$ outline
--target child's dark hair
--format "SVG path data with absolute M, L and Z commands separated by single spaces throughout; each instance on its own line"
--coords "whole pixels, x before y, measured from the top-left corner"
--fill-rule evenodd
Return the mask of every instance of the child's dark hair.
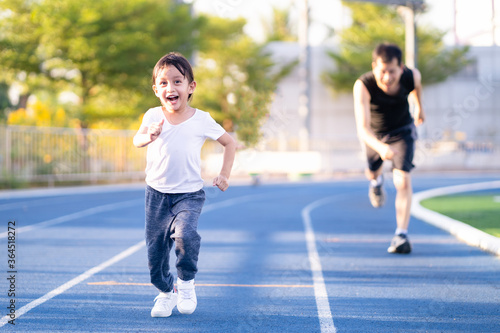
M 373 62 L 375 62 L 377 58 L 381 58 L 382 62 L 385 63 L 390 63 L 393 59 L 397 58 L 398 65 L 401 65 L 402 59 L 402 51 L 397 45 L 388 43 L 382 43 L 377 46 L 374 50 L 372 54 L 372 58 Z
M 175 66 L 179 71 L 188 81 L 190 83 L 194 81 L 194 76 L 193 71 L 191 65 L 187 59 L 181 54 L 177 52 L 170 52 L 161 58 L 156 64 L 153 70 L 152 80 L 152 84 L 155 85 L 157 76 L 159 75 L 160 71 L 168 66 Z M 193 94 L 189 94 L 188 100 L 191 100 Z

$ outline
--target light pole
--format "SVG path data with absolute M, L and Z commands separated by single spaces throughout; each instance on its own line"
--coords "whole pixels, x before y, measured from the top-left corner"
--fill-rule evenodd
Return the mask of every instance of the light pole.
M 308 34 L 309 32 L 309 9 L 308 0 L 299 0 L 299 44 L 300 48 L 299 61 L 299 88 L 300 86 L 298 113 L 300 118 L 299 141 L 299 150 L 304 151 L 309 150 L 310 115 L 310 50 Z
M 400 6 L 398 9 L 399 14 L 403 17 L 405 24 L 405 63 L 408 67 L 413 68 L 417 68 L 417 48 L 416 31 L 415 14 L 415 10 L 411 3 L 405 6 Z
M 405 62 L 408 67 L 417 68 L 417 46 L 416 29 L 415 12 L 424 8 L 424 0 L 346 0 L 352 2 L 369 2 L 378 3 L 386 5 L 399 5 L 398 11 L 405 21 Z

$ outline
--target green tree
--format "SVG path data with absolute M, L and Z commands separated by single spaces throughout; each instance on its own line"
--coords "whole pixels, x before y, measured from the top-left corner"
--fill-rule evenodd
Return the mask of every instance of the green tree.
M 23 108 L 10 112 L 8 116 L 7 123 L 9 125 L 39 126 L 46 127 L 70 127 L 70 122 L 73 120 L 68 118 L 64 109 L 60 107 L 54 107 L 44 104 L 43 102 L 37 101 L 30 106 L 30 112 Z
M 1 31 L 0 44 L 2 48 L 0 59 L 3 67 L 18 73 L 22 71 L 29 77 L 45 78 L 62 85 L 55 88 L 61 91 L 63 86 L 78 94 L 81 103 L 73 111 L 83 127 L 87 127 L 94 122 L 104 118 L 130 118 L 138 114 L 138 104 L 149 99 L 150 73 L 156 61 L 169 50 L 177 50 L 189 56 L 196 44 L 196 36 L 193 32 L 201 26 L 202 20 L 191 17 L 189 9 L 186 5 L 177 5 L 173 1 L 139 0 L 102 0 L 98 1 L 68 0 L 20 1 L 3 1 L 2 9 L 7 13 L 5 19 L 1 21 Z M 27 90 L 32 92 L 36 87 Z
M 194 96 L 193 105 L 210 112 L 218 122 L 222 124 L 226 130 L 236 132 L 240 140 L 249 146 L 256 144 L 261 136 L 260 127 L 264 118 L 268 115 L 273 95 L 279 81 L 291 71 L 297 62 L 277 66 L 272 60 L 264 45 L 259 45 L 243 33 L 243 28 L 246 22 L 242 19 L 234 20 L 223 19 L 216 17 L 207 17 L 207 24 L 201 32 L 202 42 L 195 71 L 196 79 L 199 83 Z
M 9 86 L 4 82 L 0 82 L 0 124 L 4 122 L 6 118 L 7 114 L 7 110 L 11 107 L 12 107 L 8 94 Z
M 172 0 L 103 0 L 97 1 L 75 0 L 5 0 L 0 2 L 0 13 L 4 13 L 0 23 L 0 76 L 8 83 L 23 84 L 23 96 L 34 94 L 49 108 L 57 109 L 61 106 L 57 97 L 61 92 L 70 91 L 78 95 L 79 103 L 63 105 L 67 119 L 78 119 L 82 128 L 112 123 L 116 126 L 127 127 L 136 122 L 144 111 L 158 102 L 151 90 L 151 71 L 157 60 L 167 52 L 179 51 L 189 58 L 198 59 L 195 74 L 200 85 L 195 94 L 195 105 L 212 113 L 217 120 L 229 130 L 235 130 L 242 141 L 250 145 L 258 141 L 262 120 L 268 113 L 272 97 L 278 81 L 292 69 L 295 64 L 275 65 L 264 45 L 259 45 L 243 33 L 244 20 L 229 20 L 201 15 L 194 18 L 187 5 L 180 5 Z M 16 123 L 22 122 L 23 111 L 16 114 Z
M 297 32 L 294 32 L 291 24 L 290 23 L 290 13 L 289 9 L 281 9 L 273 6 L 273 15 L 270 21 L 263 20 L 263 25 L 265 32 L 267 42 L 280 41 L 284 41 L 293 42 L 297 41 L 298 37 Z
M 376 45 L 382 42 L 389 42 L 403 46 L 405 42 L 405 33 L 403 20 L 397 12 L 396 7 L 364 3 L 342 3 L 352 10 L 352 26 L 344 30 L 340 34 L 341 41 L 339 52 L 328 52 L 328 54 L 336 64 L 336 70 L 324 72 L 322 76 L 323 81 L 336 92 L 351 91 L 355 80 L 363 73 L 371 70 L 372 52 Z M 428 27 L 418 27 L 417 33 L 418 47 L 417 62 L 422 76 L 423 84 L 430 84 L 442 81 L 451 75 L 459 71 L 471 61 L 467 57 L 468 47 L 459 47 L 447 50 L 441 40 L 445 33 L 434 28 Z
M 32 91 L 41 89 L 48 86 L 48 81 L 41 75 L 43 61 L 40 54 L 40 42 L 42 31 L 37 25 L 32 15 L 32 8 L 28 1 L 18 0 L 2 0 L 0 4 L 0 77 L 6 84 L 10 85 L 16 81 L 20 96 L 19 101 L 15 108 L 26 108 L 28 98 Z

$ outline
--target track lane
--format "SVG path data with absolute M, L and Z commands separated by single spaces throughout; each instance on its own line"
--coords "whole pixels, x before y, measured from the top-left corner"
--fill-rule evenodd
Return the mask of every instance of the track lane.
M 393 207 L 389 205 L 379 210 L 371 208 L 366 197 L 366 181 L 343 181 L 319 184 L 268 185 L 257 187 L 234 187 L 224 194 L 207 189 L 207 204 L 219 209 L 207 209 L 200 220 L 202 243 L 197 279 L 199 307 L 193 316 L 182 316 L 177 313 L 165 320 L 151 320 L 149 313 L 156 291 L 148 283 L 145 249 L 140 250 L 99 272 L 22 316 L 17 327 L 4 326 L 3 329 L 21 332 L 94 331 L 125 332 L 218 332 L 222 331 L 245 332 L 279 331 L 296 332 L 321 332 L 313 288 L 257 287 L 263 285 L 299 285 L 309 286 L 313 284 L 301 211 L 309 204 L 335 195 L 340 198 L 309 211 L 333 320 L 338 332 L 381 331 L 407 332 L 476 331 L 494 332 L 499 323 L 496 314 L 500 269 L 498 259 L 461 243 L 448 234 L 416 219 L 412 219 L 409 232 L 415 251 L 406 258 L 385 253 L 394 229 Z M 24 283 L 19 282 L 20 303 L 25 304 L 75 277 L 143 239 L 143 205 L 138 205 L 120 210 L 104 212 L 22 234 L 19 247 L 24 265 Z M 143 198 L 144 190 L 138 190 L 122 197 L 119 192 L 110 192 L 97 197 L 91 194 L 71 198 L 69 206 L 82 200 L 82 206 L 72 206 L 73 211 L 87 209 L 98 201 L 100 205 L 115 203 L 122 199 Z M 423 177 L 415 180 L 416 190 L 467 182 L 467 178 Z M 26 222 L 41 214 L 30 209 L 22 215 Z M 131 285 L 91 285 L 103 281 L 115 281 Z M 395 192 L 388 184 L 387 193 L 392 197 Z M 38 204 L 36 210 L 53 208 Z M 4 280 L 0 288 L 6 289 Z

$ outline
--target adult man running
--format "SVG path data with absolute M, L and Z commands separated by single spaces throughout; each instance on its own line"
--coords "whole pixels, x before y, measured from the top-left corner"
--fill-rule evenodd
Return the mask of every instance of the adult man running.
M 412 191 L 410 172 L 414 166 L 412 162 L 415 148 L 416 132 L 416 127 L 424 121 L 425 116 L 422 108 L 421 97 L 422 88 L 420 72 L 416 69 L 410 69 L 402 64 L 402 53 L 400 48 L 396 45 L 384 43 L 377 46 L 373 52 L 372 59 L 372 71 L 363 74 L 355 83 L 353 90 L 355 115 L 358 135 L 365 144 L 368 164 L 365 174 L 370 181 L 369 196 L 371 204 L 375 207 L 381 207 L 385 201 L 385 194 L 383 188 L 383 162 L 391 159 L 393 168 L 393 180 L 397 192 L 395 201 L 397 228 L 388 251 L 392 253 L 411 253 L 411 246 L 407 236 L 410 214 Z M 414 99 L 414 120 L 410 112 L 408 98 L 410 94 Z

